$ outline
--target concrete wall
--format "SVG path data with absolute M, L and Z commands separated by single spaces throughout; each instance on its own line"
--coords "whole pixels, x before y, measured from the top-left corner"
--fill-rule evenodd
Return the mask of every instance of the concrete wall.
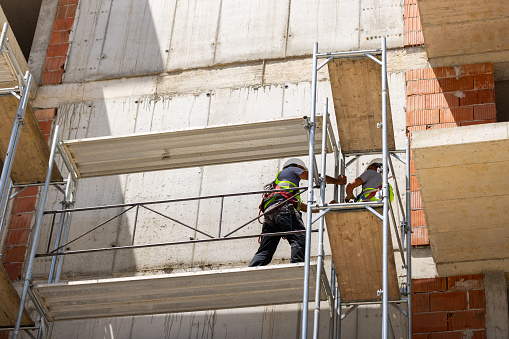
M 405 70 L 418 67 L 429 67 L 422 48 L 403 50 L 403 5 L 401 0 L 279 1 L 260 0 L 166 1 L 80 0 L 74 21 L 62 84 L 41 87 L 33 104 L 39 108 L 57 108 L 56 122 L 61 126 L 60 140 L 247 122 L 309 114 L 312 46 L 318 40 L 321 51 L 345 51 L 379 47 L 382 35 L 387 37 L 389 48 L 389 87 L 397 148 L 405 145 Z M 115 337 L 129 338 L 164 337 L 286 338 L 299 336 L 301 305 L 289 305 L 238 310 L 56 323 L 52 338 Z M 270 182 L 285 159 L 223 165 L 80 180 L 76 207 L 255 190 Z M 78 280 L 87 277 L 169 272 L 246 265 L 258 247 L 256 239 L 216 244 L 202 244 L 111 252 L 82 256 L 69 256 L 65 259 L 62 279 Z M 159 211 L 206 232 L 216 233 L 219 220 L 219 199 L 154 207 Z M 195 239 L 200 234 L 143 210 L 139 215 L 134 244 Z M 69 249 L 108 247 L 131 244 L 134 228 L 134 210 L 69 245 Z M 376 306 L 359 308 L 344 321 L 343 334 L 347 337 L 378 337 L 381 330 L 381 310 Z M 259 195 L 227 200 L 223 218 L 223 232 L 227 232 L 258 213 Z M 119 212 L 113 210 L 73 215 L 69 239 L 73 239 Z M 415 275 L 425 277 L 436 274 L 429 253 L 415 256 L 418 267 Z M 319 74 L 318 107 L 320 112 L 325 95 L 331 97 L 326 66 Z M 397 338 L 404 337 L 406 332 L 405 319 L 391 308 L 391 317 Z M 34 266 L 37 279 L 45 279 L 51 261 L 39 258 Z M 38 252 L 45 251 L 48 242 L 51 218 L 45 217 Z M 347 171 L 350 181 L 361 172 L 371 157 L 364 157 Z M 290 249 L 285 241 L 276 253 L 274 262 L 288 262 Z M 58 192 L 51 192 L 45 210 L 58 209 L 62 198 Z M 328 337 L 328 307 L 325 303 L 322 310 L 321 337 Z M 257 234 L 260 230 L 260 224 L 251 224 L 238 234 Z M 36 38 L 42 43 L 51 30 L 40 29 Z M 330 250 L 326 239 L 326 265 L 330 268 Z M 397 172 L 403 177 L 403 165 L 395 161 Z M 316 236 L 310 253 L 316 256 Z M 404 179 L 399 179 L 400 189 L 404 195 Z M 331 175 L 333 160 L 329 155 L 328 166 Z M 399 254 L 395 252 L 398 270 L 401 266 Z M 332 199 L 330 188 L 326 199 Z M 49 0 L 42 5 L 50 6 Z

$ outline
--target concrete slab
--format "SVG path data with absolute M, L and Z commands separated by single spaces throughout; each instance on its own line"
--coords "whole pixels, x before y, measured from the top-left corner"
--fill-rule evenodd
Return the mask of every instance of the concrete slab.
M 477 273 L 496 267 L 505 271 L 509 270 L 508 262 L 509 254 L 509 224 L 505 215 L 507 208 L 505 202 L 509 194 L 509 156 L 507 152 L 509 145 L 509 122 L 413 132 L 412 137 L 412 150 L 428 228 L 433 257 L 440 275 L 451 275 Z
M 74 281 L 63 283 L 34 285 L 33 291 L 45 309 L 51 321 L 78 319 L 187 312 L 282 304 L 302 302 L 302 283 L 304 275 L 304 263 L 246 268 L 226 269 L 189 273 L 173 274 L 81 281 Z M 310 281 L 316 281 L 316 263 L 310 265 Z M 326 301 L 330 291 L 322 287 L 321 297 Z M 314 284 L 310 284 L 310 301 L 314 299 Z
M 70 39 L 71 45 L 63 82 L 75 82 L 138 74 L 151 74 L 163 72 L 167 61 L 175 11 L 176 1 L 155 0 L 122 2 L 109 0 L 105 1 L 90 0 L 81 2 L 79 15 L 74 24 L 73 33 Z
M 175 17 L 170 48 L 166 68 L 168 71 L 178 69 L 183 69 L 194 68 L 213 65 L 216 48 L 216 41 L 221 5 L 221 0 L 213 0 L 204 2 L 197 0 L 190 0 L 192 1 L 177 2 Z
M 359 46 L 358 30 L 359 26 L 359 17 L 360 5 L 358 1 L 350 1 L 346 0 L 325 2 L 321 1 L 292 0 L 290 6 L 288 37 L 287 55 L 291 56 L 311 54 L 314 43 L 319 42 L 319 51 L 338 51 L 357 50 Z
M 404 26 L 401 20 L 404 13 L 404 6 L 402 2 L 398 0 L 381 1 L 377 0 L 360 0 L 361 7 L 359 11 L 359 18 L 360 25 L 358 31 L 359 49 L 369 49 L 380 48 L 381 44 L 381 37 L 386 37 L 387 48 L 404 47 Z
M 430 59 L 440 57 L 459 55 L 475 55 L 493 52 L 504 52 L 506 59 L 509 54 L 509 15 L 509 3 L 505 1 L 490 0 L 481 2 L 473 0 L 464 1 L 460 0 L 445 1 L 437 0 L 423 0 L 418 2 L 421 22 L 428 55 Z M 493 61 L 487 54 L 485 62 Z M 465 61 L 457 64 L 474 62 Z M 483 62 L 476 59 L 475 62 Z
M 289 118 L 256 123 L 213 127 L 167 132 L 153 132 L 116 137 L 104 137 L 63 141 L 62 144 L 79 177 L 82 178 L 191 167 L 247 161 L 262 160 L 305 155 L 308 151 L 307 134 L 303 126 L 304 118 Z M 321 148 L 321 119 L 317 116 L 316 143 L 316 152 Z M 330 144 L 328 151 L 332 151 Z
M 276 2 L 269 0 L 247 0 L 240 2 L 233 0 L 223 0 L 221 3 L 221 9 L 219 27 L 217 38 L 217 45 L 215 57 L 215 63 L 221 64 L 252 60 L 280 58 L 285 56 L 285 52 L 288 16 L 289 0 L 278 1 Z

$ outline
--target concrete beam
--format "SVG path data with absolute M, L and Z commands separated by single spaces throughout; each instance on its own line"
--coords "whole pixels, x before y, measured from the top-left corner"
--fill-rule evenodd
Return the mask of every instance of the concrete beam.
M 509 338 L 507 286 L 504 271 L 486 272 L 484 280 L 486 304 L 486 320 L 487 338 L 499 339 Z

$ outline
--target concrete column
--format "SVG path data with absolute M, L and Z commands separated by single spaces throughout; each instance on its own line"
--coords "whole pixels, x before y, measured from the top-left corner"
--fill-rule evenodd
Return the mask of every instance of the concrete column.
M 504 272 L 500 271 L 490 272 L 485 274 L 484 282 L 485 286 L 486 308 L 486 318 L 487 338 L 500 339 L 509 338 L 508 307 L 507 290 L 507 286 Z

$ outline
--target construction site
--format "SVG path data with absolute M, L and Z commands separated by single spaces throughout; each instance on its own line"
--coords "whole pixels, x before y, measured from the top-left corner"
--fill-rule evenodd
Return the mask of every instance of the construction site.
M 509 208 L 509 1 L 433 0 L 0 0 L 0 339 L 135 338 L 355 338 L 456 339 L 509 338 L 509 223 L 503 215 Z M 290 228 L 283 227 L 283 211 L 293 211 Z M 298 174 L 295 182 L 279 178 L 288 169 Z M 368 172 L 381 181 L 370 188 L 365 178 Z M 274 254 L 261 251 L 276 239 Z M 254 263 L 261 252 L 265 257 L 261 267 Z

